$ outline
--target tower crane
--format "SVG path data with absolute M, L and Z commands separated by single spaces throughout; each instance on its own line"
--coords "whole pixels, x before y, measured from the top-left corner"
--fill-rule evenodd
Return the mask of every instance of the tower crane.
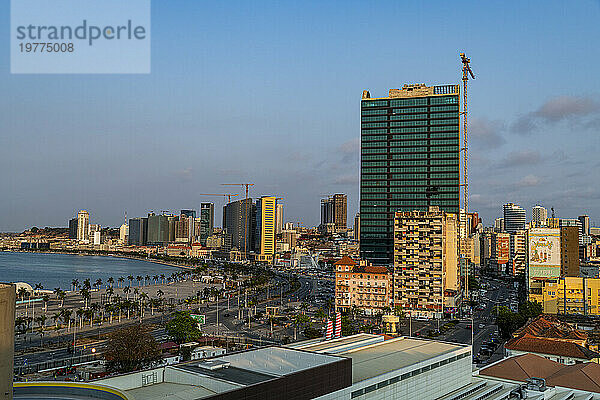
M 463 98 L 463 150 L 463 185 L 465 225 L 468 223 L 468 163 L 468 137 L 467 133 L 468 131 L 467 114 L 468 110 L 467 103 L 467 89 L 469 77 L 475 80 L 475 76 L 470 66 L 470 58 L 466 57 L 465 53 L 460 53 L 460 56 L 462 64 Z M 465 262 L 465 297 L 468 298 L 469 271 L 468 262 Z M 465 235 L 467 235 L 467 226 L 465 226 Z M 462 254 L 462 246 L 459 245 L 461 252 Z M 466 240 L 466 237 L 459 239 Z
M 210 193 L 212 194 L 201 193 L 200 196 L 220 196 L 227 197 L 227 200 L 229 204 L 231 201 L 231 197 L 237 196 L 240 194 L 216 194 Z
M 244 245 L 244 259 L 247 259 L 247 255 L 248 233 L 248 206 L 247 201 L 245 201 L 244 206 L 245 210 L 244 223 L 245 230 Z M 243 189 L 245 186 L 245 200 L 248 199 L 249 189 L 250 186 L 254 186 L 254 183 L 224 183 L 223 186 L 241 186 Z

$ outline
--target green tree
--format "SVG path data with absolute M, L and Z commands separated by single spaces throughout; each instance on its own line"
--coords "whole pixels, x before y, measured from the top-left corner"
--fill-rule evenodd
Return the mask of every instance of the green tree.
M 198 324 L 196 320 L 192 318 L 189 312 L 181 311 L 176 311 L 172 319 L 166 324 L 166 332 L 174 341 L 180 344 L 199 339 L 202 335 L 202 333 L 198 327 Z
M 141 324 L 135 324 L 120 329 L 110 334 L 105 355 L 107 370 L 123 373 L 137 370 L 153 366 L 161 358 L 160 351 L 158 344 L 150 333 L 150 329 L 147 325 Z

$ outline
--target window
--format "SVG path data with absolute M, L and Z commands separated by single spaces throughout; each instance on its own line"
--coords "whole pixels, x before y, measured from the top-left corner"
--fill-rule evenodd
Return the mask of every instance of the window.
M 366 155 L 361 158 L 364 160 L 383 160 L 387 159 L 387 156 L 385 155 Z
M 393 115 L 389 118 L 392 120 L 413 120 L 426 119 L 428 118 L 428 114 L 395 114 L 397 115 Z
M 362 141 L 385 141 L 387 138 L 387 136 L 383 135 L 363 135 L 362 137 Z
M 363 122 L 367 122 L 382 121 L 387 121 L 387 116 L 363 116 L 362 119 Z
M 406 133 L 423 132 L 427 132 L 427 127 L 415 127 L 411 128 L 396 128 L 390 129 L 390 133 Z
M 364 135 L 377 134 L 385 134 L 387 133 L 387 129 L 370 129 L 366 130 L 364 130 L 363 129 L 362 134 L 364 138 Z
M 413 98 L 409 99 L 395 99 L 390 101 L 390 105 L 391 107 L 404 106 L 427 105 L 428 103 L 428 99 L 426 98 Z
M 430 124 L 433 125 L 453 125 L 451 124 L 458 125 L 459 123 L 459 119 L 457 118 L 455 119 L 442 119 L 436 120 L 434 119 L 430 121 Z
M 378 128 L 387 127 L 387 123 L 382 123 L 376 122 L 378 123 L 364 123 L 362 124 L 362 128 Z
M 378 115 L 387 114 L 389 110 L 385 109 L 368 109 L 366 110 L 362 110 L 361 114 L 364 115 Z
M 388 106 L 388 101 L 386 100 L 363 100 L 362 103 L 361 102 L 363 108 L 368 107 L 384 107 Z
M 394 127 L 409 126 L 420 126 L 427 125 L 427 121 L 421 120 L 419 121 L 394 121 L 390 122 L 390 126 Z
M 437 97 L 433 97 L 429 100 L 431 105 L 450 104 L 458 104 L 458 96 L 441 96 Z
M 431 118 L 439 119 L 440 118 L 457 118 L 457 113 L 432 113 L 431 116 Z M 364 121 L 364 118 L 363 119 Z

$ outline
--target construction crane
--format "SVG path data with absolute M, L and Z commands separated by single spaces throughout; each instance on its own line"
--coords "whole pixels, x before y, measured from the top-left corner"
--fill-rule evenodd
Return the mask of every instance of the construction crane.
M 466 57 L 465 53 L 460 53 L 460 56 L 462 64 L 463 98 L 463 150 L 463 184 L 464 204 L 465 226 L 465 235 L 467 234 L 468 212 L 468 151 L 468 137 L 467 133 L 468 131 L 467 114 L 468 110 L 467 105 L 467 89 L 469 77 L 475 80 L 475 76 L 470 66 L 470 58 Z M 468 288 L 469 274 L 468 262 L 465 262 L 465 297 L 468 298 L 469 292 Z M 466 240 L 466 237 L 461 239 Z
M 231 197 L 237 196 L 240 194 L 207 194 L 203 193 L 205 194 L 198 194 L 201 196 L 220 196 L 227 197 L 227 200 L 229 204 L 231 201 Z
M 244 246 L 244 259 L 247 259 L 247 255 L 248 233 L 248 205 L 246 200 L 244 203 L 245 213 L 244 220 L 245 218 L 244 225 L 245 229 Z M 226 183 L 220 185 L 227 186 L 241 186 L 243 189 L 245 186 L 245 200 L 249 199 L 248 198 L 249 192 L 249 187 L 255 185 L 252 183 Z
M 460 53 L 461 60 L 463 65 L 462 70 L 463 92 L 463 148 L 464 156 L 463 169 L 464 201 L 464 206 L 465 214 L 468 214 L 468 173 L 467 169 L 468 149 L 468 138 L 467 131 L 468 133 L 467 114 L 468 110 L 467 103 L 467 86 L 469 75 L 472 79 L 476 78 L 470 66 L 470 59 L 466 57 L 465 53 Z

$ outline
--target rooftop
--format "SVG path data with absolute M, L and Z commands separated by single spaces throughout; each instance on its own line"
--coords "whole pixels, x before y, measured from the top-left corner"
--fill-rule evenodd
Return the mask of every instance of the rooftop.
M 529 334 L 525 334 L 525 335 L 511 339 L 505 345 L 505 349 L 544 354 L 548 354 L 560 356 L 591 360 L 595 358 L 600 358 L 599 354 L 580 345 L 574 342 L 556 339 L 535 337 Z
M 541 378 L 545 379 L 548 386 L 557 386 L 586 391 L 600 393 L 600 364 L 590 362 L 571 365 L 566 366 L 557 362 L 552 361 L 540 356 L 528 353 L 502 360 L 478 371 L 480 375 L 520 382 L 524 382 L 529 378 Z
M 557 317 L 548 315 L 541 315 L 529 323 L 515 332 L 512 336 L 516 337 L 520 337 L 528 334 L 534 337 L 578 341 L 582 344 L 587 340 L 587 335 L 584 331 L 578 330 L 568 323 L 560 321 Z

